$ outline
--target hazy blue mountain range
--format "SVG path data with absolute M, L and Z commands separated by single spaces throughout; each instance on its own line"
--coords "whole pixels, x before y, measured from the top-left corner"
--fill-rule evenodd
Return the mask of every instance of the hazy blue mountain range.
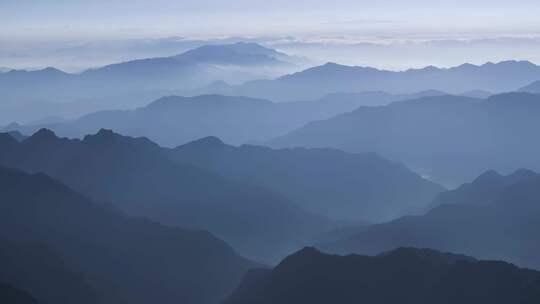
M 313 122 L 284 136 L 271 141 L 270 144 L 277 147 L 331 147 L 350 152 L 374 152 L 390 159 L 402 162 L 410 168 L 445 185 L 456 186 L 472 179 L 488 169 L 494 169 L 504 172 L 511 172 L 520 168 L 540 169 L 540 162 L 538 158 L 540 147 L 537 137 L 540 126 L 540 95 L 525 93 L 510 93 L 491 96 L 488 100 L 456 96 L 437 96 L 393 103 L 382 107 L 361 107 L 356 110 L 330 119 Z
M 129 218 L 105 205 L 90 200 L 57 181 L 43 174 L 28 174 L 10 169 L 0 168 L 0 237 L 3 241 L 0 247 L 0 280 L 29 292 L 40 303 L 48 304 L 77 303 L 216 303 L 231 292 L 247 269 L 257 265 L 239 256 L 225 243 L 206 232 L 167 227 L 142 218 Z
M 335 93 L 314 101 L 301 101 L 286 103 L 275 103 L 265 100 L 242 97 L 233 97 L 217 95 L 207 95 L 192 97 L 183 97 L 173 96 L 161 98 L 144 107 L 129 111 L 102 111 L 85 115 L 73 121 L 62 122 L 40 123 L 23 126 L 16 124 L 11 124 L 5 127 L 5 131 L 19 130 L 26 134 L 31 134 L 42 128 L 52 129 L 61 136 L 82 138 L 85 134 L 94 133 L 103 128 L 111 129 L 126 135 L 135 136 L 145 136 L 162 145 L 175 146 L 207 136 L 217 136 L 230 143 L 237 144 L 265 141 L 285 134 L 311 121 L 330 118 L 336 115 L 354 110 L 363 105 L 384 105 L 395 101 L 427 96 L 445 95 L 441 91 L 426 91 L 413 94 L 401 95 L 394 95 L 382 92 L 342 93 Z
M 249 80 L 279 76 L 300 68 L 294 65 L 295 58 L 253 43 L 237 43 L 233 44 L 203 46 L 175 56 L 134 60 L 88 70 L 78 74 L 66 73 L 52 67 L 36 71 L 14 70 L 0 74 L 0 89 L 2 96 L 0 121 L 30 121 L 53 115 L 68 118 L 76 117 L 93 111 L 109 109 L 131 109 L 163 96 L 189 91 L 219 81 L 226 81 L 230 83 L 241 83 Z
M 535 82 L 528 85 L 520 89 L 520 91 L 534 93 L 540 94 L 540 79 L 539 81 L 535 81 Z
M 261 261 L 273 261 L 305 245 L 312 236 L 331 228 L 333 224 L 324 217 L 303 211 L 284 195 L 256 186 L 228 179 L 216 173 L 182 162 L 170 160 L 169 149 L 164 149 L 145 138 L 125 137 L 106 130 L 87 136 L 82 140 L 72 140 L 57 137 L 53 132 L 43 129 L 19 143 L 9 135 L 0 136 L 0 164 L 31 172 L 43 172 L 60 180 L 77 191 L 96 200 L 106 202 L 131 215 L 149 217 L 162 223 L 209 231 L 228 242 L 243 255 Z
M 316 213 L 343 220 L 366 221 L 385 220 L 424 210 L 443 188 L 423 179 L 403 166 L 381 158 L 373 154 L 355 155 L 335 150 L 313 149 L 275 150 L 254 146 L 232 147 L 215 138 L 207 138 L 172 149 L 162 148 L 146 139 L 125 137 L 103 130 L 82 140 L 61 138 L 47 130 L 41 130 L 20 143 L 10 135 L 0 136 L 0 163 L 32 172 L 45 172 L 81 192 L 101 201 L 109 202 L 131 214 L 147 216 L 162 222 L 200 229 L 206 229 L 223 238 L 244 254 L 257 260 L 271 260 L 289 253 L 314 237 L 336 226 Z M 329 164 L 321 167 L 321 162 Z
M 213 93 L 246 96 L 269 99 L 276 101 L 286 101 L 310 99 L 316 99 L 329 93 L 342 92 L 353 92 L 381 90 L 386 92 L 400 94 L 428 90 L 438 90 L 453 94 L 480 90 L 497 93 L 512 91 L 516 90 L 540 78 L 540 67 L 528 61 L 505 61 L 498 63 L 487 63 L 479 66 L 470 64 L 465 64 L 451 68 L 437 68 L 432 66 L 421 69 L 413 69 L 397 72 L 377 69 L 369 67 L 347 66 L 334 63 L 329 63 L 275 79 L 271 80 L 254 80 L 241 85 L 233 86 L 223 86 L 219 88 L 214 88 Z
M 347 304 L 359 303 L 386 304 L 411 303 L 427 304 L 431 303 L 500 304 L 513 303 L 532 304 L 540 301 L 540 272 L 520 268 L 504 262 L 490 261 L 478 261 L 470 257 L 425 249 L 401 248 L 375 256 L 350 255 L 344 256 L 328 255 L 311 248 L 305 248 L 282 261 L 278 266 L 270 270 L 265 269 L 253 270 L 245 277 L 242 283 L 232 296 L 223 303 L 230 304 L 270 304 L 274 303 L 289 304 L 305 303 L 316 304 L 336 303 Z
M 540 175 L 526 170 L 521 170 L 504 177 L 490 170 L 479 177 L 473 182 L 451 191 L 441 194 L 434 202 L 435 208 L 421 216 L 407 216 L 387 223 L 370 226 L 353 236 L 321 247 L 328 252 L 374 254 L 401 246 L 410 246 L 424 248 L 431 248 L 444 251 L 461 252 L 478 258 L 504 260 L 526 267 L 540 269 L 540 240 L 537 236 L 540 229 Z
M 259 146 L 245 145 L 238 147 L 225 144 L 216 137 L 208 137 L 177 147 L 171 151 L 171 157 L 179 162 L 191 164 L 243 183 L 257 185 L 281 194 L 290 199 L 306 210 L 340 220 L 371 222 L 389 220 L 405 214 L 413 214 L 422 212 L 435 196 L 444 189 L 440 186 L 424 179 L 400 164 L 389 161 L 374 154 L 350 154 L 331 149 L 305 149 L 301 148 L 277 150 Z

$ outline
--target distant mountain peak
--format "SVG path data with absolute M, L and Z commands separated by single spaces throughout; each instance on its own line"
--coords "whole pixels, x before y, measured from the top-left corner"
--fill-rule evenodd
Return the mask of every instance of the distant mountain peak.
M 97 133 L 96 135 L 98 136 L 105 137 L 111 137 L 115 135 L 114 131 L 110 129 L 101 128 Z
M 320 258 L 326 255 L 314 247 L 304 247 L 304 248 L 292 254 L 287 257 L 278 265 L 276 269 L 284 269 L 288 268 L 292 266 L 293 268 L 299 265 L 302 265 L 308 263 L 312 263 L 316 261 Z
M 187 51 L 181 54 L 171 57 L 178 61 L 192 64 L 195 63 L 206 63 L 232 65 L 249 65 L 268 64 L 272 65 L 279 64 L 289 64 L 288 60 L 289 58 L 288 54 L 281 53 L 273 49 L 265 47 L 259 44 L 250 42 L 237 42 L 239 43 L 211 45 L 204 45 Z
M 60 73 L 64 74 L 65 72 L 61 70 L 54 67 L 47 67 L 45 68 L 40 70 L 40 71 L 50 73 Z
M 219 138 L 215 136 L 209 136 L 191 142 L 186 144 L 187 145 L 192 145 L 208 147 L 219 147 L 227 145 Z
M 321 66 L 322 67 L 330 68 L 337 67 L 335 68 L 340 67 L 348 67 L 348 66 L 340 64 L 333 62 L 328 62 Z
M 476 178 L 473 182 L 473 184 L 489 184 L 495 182 L 497 182 L 504 177 L 501 174 L 494 170 L 488 170 Z
M 531 170 L 522 168 L 517 170 L 508 177 L 510 177 L 515 180 L 516 179 L 523 180 L 521 179 L 526 179 L 530 178 L 535 177 L 538 175 L 537 173 Z
M 309 246 L 307 246 L 297 252 L 296 254 L 301 255 L 318 255 L 322 254 L 317 248 Z
M 157 148 L 160 146 L 145 137 L 135 137 L 125 136 L 117 133 L 112 130 L 101 128 L 96 134 L 92 135 L 86 135 L 82 142 L 88 144 L 98 146 L 113 145 L 117 145 L 118 147 L 129 148 L 135 146 L 143 148 Z
M 88 143 L 98 144 L 105 143 L 109 143 L 118 139 L 124 138 L 122 135 L 118 134 L 113 131 L 109 129 L 107 129 L 101 128 L 96 134 L 90 135 L 86 135 L 83 140 L 83 142 Z
M 45 141 L 54 140 L 58 139 L 54 131 L 51 130 L 46 128 L 42 128 L 36 132 L 25 141 L 32 141 L 30 142 L 39 141 Z

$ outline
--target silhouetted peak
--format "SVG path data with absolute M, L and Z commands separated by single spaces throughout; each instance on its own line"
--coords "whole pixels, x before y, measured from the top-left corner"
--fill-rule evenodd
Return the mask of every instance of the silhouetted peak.
M 517 170 L 509 176 L 516 178 L 527 178 L 534 177 L 538 176 L 538 174 L 531 170 L 522 168 Z
M 48 142 L 57 140 L 58 138 L 55 133 L 51 130 L 50 129 L 42 128 L 35 133 L 27 139 L 26 138 L 25 142 L 38 142 L 42 143 L 43 142 Z
M 432 65 L 428 66 L 427 66 L 422 69 L 422 71 L 429 72 L 435 72 L 441 70 L 437 67 Z
M 118 134 L 111 130 L 102 128 L 97 133 L 93 135 L 89 135 L 85 136 L 83 141 L 86 142 L 91 142 L 95 143 L 102 142 L 109 142 L 123 137 L 122 135 Z
M 489 184 L 498 182 L 504 177 L 496 171 L 494 170 L 488 170 L 482 174 L 473 181 L 473 184 Z
M 470 63 L 465 63 L 463 64 L 462 64 L 456 67 L 456 69 L 466 69 L 471 70 L 469 69 L 474 69 L 478 68 L 478 66 Z
M 252 54 L 265 54 L 269 55 L 270 54 L 277 53 L 274 49 L 268 48 L 257 43 L 251 42 L 238 42 L 232 44 L 224 45 L 224 47 L 241 53 Z
M 304 247 L 304 248 L 297 252 L 296 255 L 304 255 L 302 256 L 308 255 L 312 256 L 313 255 L 320 255 L 322 254 L 317 248 L 313 247 Z
M 506 68 L 517 67 L 522 68 L 533 67 L 537 67 L 537 66 L 529 61 L 524 61 L 508 60 L 506 61 L 502 61 L 497 63 L 491 62 L 487 62 L 481 65 L 477 65 L 469 63 L 467 63 L 460 65 L 455 68 L 460 69 L 469 69 L 467 70 L 483 68 L 501 67 Z
M 109 129 L 105 129 L 101 128 L 96 134 L 92 135 L 87 135 L 84 137 L 83 142 L 87 143 L 96 144 L 103 144 L 107 143 L 110 144 L 110 143 L 118 141 L 124 138 L 124 136 L 120 135 Z
M 338 71 L 354 70 L 359 69 L 374 69 L 372 68 L 367 68 L 356 66 L 349 66 L 336 63 L 332 62 L 327 62 L 327 63 L 319 67 L 318 66 L 319 69 L 327 72 Z M 312 69 L 316 69 L 318 68 L 316 67 Z
M 196 140 L 195 140 L 186 144 L 186 146 L 199 146 L 208 148 L 212 148 L 224 146 L 226 145 L 220 138 L 213 136 L 209 136 Z
M 39 71 L 46 73 L 51 73 L 64 74 L 66 73 L 56 68 L 52 67 L 47 67 Z
M 189 98 L 179 96 L 171 95 L 172 96 L 168 96 L 162 97 L 149 104 L 149 105 L 145 107 L 148 109 L 158 109 L 165 108 L 176 105 L 181 102 L 186 100 Z
M 243 54 L 264 54 L 277 53 L 275 50 L 268 48 L 256 43 L 250 42 L 238 42 L 236 43 L 227 44 L 209 45 L 204 45 L 188 51 L 183 54 L 178 56 L 193 53 L 203 53 L 209 51 L 218 52 L 222 52 L 227 50 L 232 51 Z
M 320 67 L 327 68 L 337 68 L 344 67 L 346 66 L 342 65 L 332 62 L 328 62 L 323 65 Z
M 302 265 L 306 263 L 310 263 L 315 261 L 322 257 L 327 255 L 323 253 L 317 249 L 313 247 L 306 247 L 302 249 L 284 259 L 278 266 L 277 268 L 284 268 L 295 267 L 295 265 Z
M 494 65 L 505 66 L 509 66 L 509 65 L 513 66 L 530 67 L 537 67 L 536 65 L 529 61 L 525 60 L 505 60 L 507 61 L 502 61 L 496 64 L 492 64 Z
M 96 135 L 97 136 L 105 138 L 110 138 L 115 136 L 116 135 L 112 130 L 108 129 L 101 128 Z
M 160 146 L 145 137 L 141 137 L 133 138 L 135 137 L 124 136 L 113 131 L 109 129 L 105 129 L 101 128 L 96 134 L 92 135 L 88 135 L 83 138 L 83 143 L 89 144 L 97 146 L 107 146 L 114 145 L 119 147 L 142 148 L 156 148 Z

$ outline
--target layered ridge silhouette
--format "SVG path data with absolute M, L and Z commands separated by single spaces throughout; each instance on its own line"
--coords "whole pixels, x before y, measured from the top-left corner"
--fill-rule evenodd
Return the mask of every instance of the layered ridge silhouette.
M 0 252 L 1 259 L 0 280 L 13 284 L 31 294 L 38 302 L 55 304 L 68 303 L 216 303 L 233 289 L 246 270 L 256 264 L 238 256 L 232 248 L 207 232 L 164 226 L 143 218 L 130 218 L 104 205 L 90 200 L 57 181 L 43 174 L 29 174 L 0 167 L 0 236 L 3 240 Z
M 504 260 L 529 268 L 540 269 L 540 241 L 537 236 L 540 226 L 540 175 L 528 170 L 519 170 L 510 175 L 503 176 L 493 171 L 488 171 L 471 183 L 441 194 L 432 203 L 433 209 L 421 216 L 407 216 L 390 222 L 368 227 L 350 237 L 321 246 L 325 251 L 345 254 L 350 253 L 375 254 L 379 252 L 402 246 L 429 248 L 445 251 L 462 252 L 478 258 Z
M 375 304 L 412 303 L 463 303 L 467 304 L 516 303 L 530 304 L 539 302 L 540 272 L 518 268 L 508 263 L 492 261 L 478 261 L 470 257 L 425 249 L 401 248 L 375 256 L 364 256 L 358 255 L 338 256 L 324 254 L 312 248 L 305 248 L 282 261 L 278 266 L 270 270 L 253 270 L 244 278 L 243 282 L 233 295 L 224 303 L 228 304 L 297 303 L 343 303 L 371 303 Z

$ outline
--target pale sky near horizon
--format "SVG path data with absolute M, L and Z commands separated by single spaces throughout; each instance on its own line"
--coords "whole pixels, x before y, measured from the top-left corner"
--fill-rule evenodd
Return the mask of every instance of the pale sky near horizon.
M 479 63 L 511 59 L 529 60 L 540 64 L 540 0 L 454 0 L 450 1 L 418 0 L 401 1 L 389 0 L 309 0 L 182 0 L 129 0 L 0 0 L 0 67 L 23 68 L 37 68 L 51 65 L 73 71 L 120 61 L 151 56 L 163 56 L 182 52 L 189 44 L 176 43 L 174 36 L 209 41 L 229 37 L 250 38 L 287 52 L 321 61 L 333 61 L 348 64 L 369 65 L 393 69 L 430 65 L 449 66 L 465 62 Z
M 504 1 L 500 0 L 464 0 L 442 1 L 413 0 L 409 1 L 321 0 L 302 1 L 280 0 L 267 1 L 257 0 L 186 0 L 182 1 L 164 0 L 145 1 L 137 0 L 96 0 L 92 1 L 70 0 L 0 0 L 0 35 L 5 39 L 53 39 L 78 37 L 89 38 L 113 38 L 179 35 L 184 36 L 307 35 L 335 35 L 394 36 L 404 35 L 419 36 L 445 36 L 473 35 L 477 37 L 500 35 L 532 35 L 540 33 L 540 2 L 536 0 Z

